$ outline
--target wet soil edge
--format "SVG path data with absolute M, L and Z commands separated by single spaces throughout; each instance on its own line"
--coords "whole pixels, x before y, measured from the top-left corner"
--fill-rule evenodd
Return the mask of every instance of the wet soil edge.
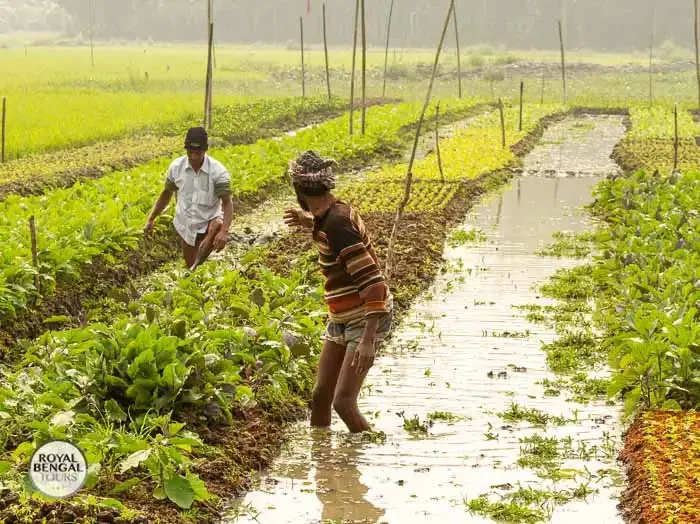
M 627 483 L 622 492 L 618 509 L 625 521 L 630 524 L 655 524 L 664 520 L 654 507 L 653 502 L 653 491 L 650 478 L 644 464 L 649 445 L 644 439 L 644 413 L 638 413 L 622 436 L 623 442 L 623 449 L 618 457 L 625 472 Z M 616 114 L 624 116 L 623 123 L 625 130 L 623 137 L 614 148 L 611 157 L 618 165 L 625 175 L 629 175 L 643 168 L 640 160 L 633 153 L 630 146 L 632 142 L 629 135 L 633 127 L 629 110 L 625 109 L 611 113 L 605 110 L 586 109 L 583 114 Z

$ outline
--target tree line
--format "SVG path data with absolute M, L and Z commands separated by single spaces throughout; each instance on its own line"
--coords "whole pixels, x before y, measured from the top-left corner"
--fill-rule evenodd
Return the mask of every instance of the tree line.
M 461 37 L 466 45 L 483 43 L 510 48 L 558 48 L 556 20 L 563 19 L 567 47 L 619 51 L 648 48 L 653 18 L 658 42 L 669 40 L 686 47 L 692 46 L 692 0 L 457 0 Z M 96 9 L 95 33 L 98 38 L 144 39 L 172 41 L 204 41 L 206 37 L 206 0 L 93 0 Z M 321 0 L 310 0 L 311 12 L 307 15 L 307 0 L 215 0 L 216 41 L 224 42 L 291 44 L 298 41 L 298 16 L 304 16 L 310 44 L 321 41 Z M 448 0 L 395 0 L 392 34 L 393 47 L 434 47 Z M 327 0 L 329 41 L 330 45 L 347 45 L 352 41 L 354 0 Z M 367 28 L 369 45 L 381 46 L 384 40 L 390 0 L 367 0 Z M 73 34 L 86 34 L 89 25 L 88 0 L 55 0 L 42 2 L 48 5 L 59 5 L 65 12 L 69 21 L 66 29 Z

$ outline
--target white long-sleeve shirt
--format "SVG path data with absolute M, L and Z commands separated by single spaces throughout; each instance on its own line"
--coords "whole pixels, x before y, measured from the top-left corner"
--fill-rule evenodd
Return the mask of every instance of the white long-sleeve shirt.
M 223 218 L 221 198 L 231 195 L 230 176 L 224 165 L 206 154 L 204 162 L 198 173 L 189 164 L 188 156 L 184 156 L 177 159 L 171 164 L 168 170 L 165 187 L 169 190 L 177 192 L 176 214 L 173 223 L 178 233 L 187 244 L 195 247 L 198 234 L 206 232 L 209 223 L 216 218 Z

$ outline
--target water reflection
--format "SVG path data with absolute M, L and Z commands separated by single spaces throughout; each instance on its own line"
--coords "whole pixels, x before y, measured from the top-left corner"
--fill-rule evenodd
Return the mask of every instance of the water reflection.
M 503 204 L 503 194 L 501 193 L 499 197 L 498 209 L 497 211 L 495 224 L 497 227 L 500 223 L 501 218 L 502 214 Z
M 312 436 L 312 459 L 315 466 L 316 495 L 322 506 L 321 521 L 360 522 L 371 524 L 378 522 L 386 513 L 372 504 L 365 498 L 370 489 L 361 482 L 361 473 L 358 467 L 358 460 L 361 454 L 360 449 L 361 444 L 349 438 L 339 437 L 334 448 L 331 433 L 326 431 L 313 431 Z

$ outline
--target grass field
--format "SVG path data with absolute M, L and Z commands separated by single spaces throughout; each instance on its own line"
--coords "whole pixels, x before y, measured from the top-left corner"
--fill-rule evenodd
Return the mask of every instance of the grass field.
M 0 78 L 0 94 L 8 98 L 7 157 L 11 159 L 35 153 L 82 145 L 159 125 L 188 120 L 196 122 L 202 113 L 205 64 L 204 46 L 96 47 L 96 67 L 91 66 L 89 47 L 0 47 L 0 59 L 5 73 Z M 238 47 L 217 47 L 214 105 L 230 104 L 250 95 L 262 96 L 301 95 L 301 72 L 298 49 Z M 561 83 L 556 67 L 557 53 L 507 52 L 483 47 L 464 50 L 462 70 L 476 72 L 462 80 L 465 95 L 488 98 L 517 98 L 521 79 L 526 82 L 526 100 L 531 103 L 539 101 L 542 95 L 542 73 L 537 68 L 511 69 L 502 77 L 488 73 L 519 60 L 547 63 L 544 96 L 549 103 L 561 99 Z M 593 73 L 578 72 L 574 69 L 569 78 L 569 100 L 571 104 L 627 106 L 630 102 L 648 100 L 648 76 L 641 71 L 623 76 L 604 70 Z M 434 52 L 426 50 L 390 50 L 388 95 L 409 99 L 422 98 Z M 665 103 L 695 99 L 693 71 L 655 75 L 655 94 L 658 101 Z M 348 97 L 351 54 L 349 49 L 331 49 L 331 81 L 334 94 Z M 310 46 L 306 54 L 308 95 L 325 95 L 324 57 L 318 46 Z M 569 54 L 569 61 L 610 66 L 643 65 L 641 54 L 617 55 L 587 52 Z M 457 90 L 455 49 L 447 49 L 443 55 L 440 73 L 436 86 L 436 98 L 454 96 Z M 368 54 L 368 96 L 380 96 L 382 87 L 384 52 L 373 48 Z

